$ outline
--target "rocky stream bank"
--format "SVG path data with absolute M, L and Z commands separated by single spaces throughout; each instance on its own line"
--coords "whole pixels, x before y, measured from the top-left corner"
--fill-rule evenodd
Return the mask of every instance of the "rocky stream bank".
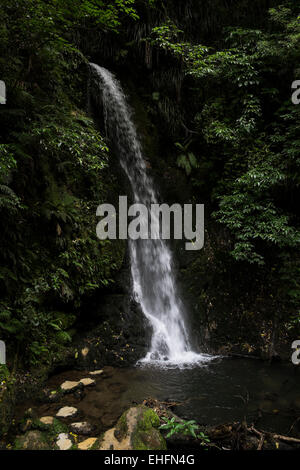
M 17 405 L 11 427 L 0 443 L 1 450 L 153 450 L 179 449 L 238 450 L 284 449 L 291 450 L 300 448 L 300 439 L 298 435 L 298 420 L 296 420 L 288 435 L 269 432 L 259 429 L 252 423 L 248 423 L 244 420 L 215 425 L 202 425 L 197 423 L 196 436 L 188 432 L 176 432 L 170 435 L 170 429 L 164 430 L 161 426 L 167 422 L 177 424 L 184 424 L 186 421 L 177 415 L 179 409 L 178 404 L 170 399 L 163 401 L 152 398 L 146 398 L 140 403 L 132 403 L 128 407 L 128 401 L 121 399 L 125 392 L 124 383 L 115 381 L 114 368 L 105 365 L 102 369 L 86 371 L 66 371 L 49 379 L 46 385 L 37 396 L 35 400 L 26 400 Z

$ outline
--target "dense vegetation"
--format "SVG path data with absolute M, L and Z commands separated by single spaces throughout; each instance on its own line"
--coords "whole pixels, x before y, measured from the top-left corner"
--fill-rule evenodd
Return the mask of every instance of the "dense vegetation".
M 131 9 L 121 2 L 114 7 L 94 11 L 89 2 L 68 3 L 62 2 L 23 1 L 1 2 L 1 77 L 7 85 L 7 105 L 1 109 L 1 193 L 0 202 L 2 222 L 1 241 L 1 297 L 0 320 L 1 338 L 7 340 L 7 344 L 20 347 L 20 353 L 34 365 L 40 360 L 51 360 L 50 351 L 55 354 L 59 345 L 71 340 L 70 331 L 84 295 L 112 281 L 113 273 L 120 265 L 122 254 L 107 242 L 99 242 L 95 235 L 96 209 L 114 183 L 111 175 L 106 172 L 110 155 L 106 143 L 84 111 L 86 97 L 80 93 L 87 88 L 84 82 L 86 60 L 70 41 L 77 27 L 88 19 L 112 30 L 118 25 L 118 14 L 124 10 L 131 15 Z
M 229 26 L 224 28 L 222 36 L 215 38 L 206 45 L 186 41 L 179 23 L 169 19 L 165 24 L 153 28 L 149 41 L 153 47 L 162 50 L 180 64 L 181 75 L 177 93 L 178 106 L 182 111 L 180 121 L 172 123 L 177 140 L 180 124 L 186 131 L 180 142 L 174 144 L 180 149 L 176 162 L 179 167 L 186 171 L 193 194 L 198 199 L 204 198 L 210 206 L 212 218 L 227 228 L 224 237 L 224 244 L 245 279 L 250 269 L 254 277 L 264 281 L 263 297 L 272 298 L 266 301 L 264 319 L 270 319 L 273 324 L 281 323 L 288 330 L 299 323 L 299 243 L 300 239 L 298 199 L 299 195 L 299 108 L 291 102 L 291 83 L 298 78 L 297 59 L 299 55 L 300 38 L 299 5 L 295 2 L 287 2 L 265 12 L 263 28 Z M 225 263 L 233 267 L 228 259 Z
M 265 282 L 265 289 L 259 292 L 266 300 L 266 317 L 284 326 L 284 335 L 291 328 L 298 328 L 300 307 L 300 216 L 298 204 L 300 176 L 299 137 L 300 108 L 291 103 L 291 82 L 300 78 L 297 63 L 300 51 L 300 29 L 299 6 L 296 1 L 260 2 L 216 0 L 212 2 L 145 0 L 2 0 L 0 8 L 0 77 L 7 85 L 7 105 L 0 107 L 0 206 L 2 225 L 0 237 L 0 338 L 6 340 L 11 358 L 17 350 L 25 364 L 36 366 L 41 362 L 50 362 L 63 345 L 71 341 L 76 321 L 87 298 L 113 283 L 124 257 L 124 245 L 97 241 L 95 212 L 97 205 L 117 191 L 109 145 L 87 112 L 87 93 L 88 61 L 92 60 L 116 70 L 133 95 L 137 95 L 143 116 L 147 115 L 147 129 L 142 129 L 145 139 L 157 141 L 153 162 L 153 171 L 176 171 L 188 189 L 188 200 L 206 202 L 208 218 L 221 235 L 224 253 L 221 271 L 235 269 Z

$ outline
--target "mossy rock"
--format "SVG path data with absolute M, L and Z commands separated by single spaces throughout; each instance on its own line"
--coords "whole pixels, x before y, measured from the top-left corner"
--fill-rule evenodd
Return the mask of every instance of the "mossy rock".
M 157 429 L 151 428 L 146 431 L 143 431 L 138 429 L 134 432 L 131 439 L 132 445 L 133 450 L 165 450 L 167 449 L 165 440 Z
M 131 437 L 131 442 L 133 450 L 166 450 L 166 443 L 164 439 L 157 428 L 159 427 L 160 423 L 159 417 L 152 409 L 142 406 L 138 407 L 137 423 Z
M 111 429 L 104 434 L 102 439 L 98 448 L 100 450 L 108 450 L 112 448 L 115 450 L 166 450 L 166 443 L 164 439 L 157 428 L 159 427 L 160 421 L 156 413 L 151 409 L 141 405 L 142 406 L 133 407 L 122 414 L 115 428 Z
M 36 430 L 32 430 L 27 432 L 24 436 L 20 436 L 16 438 L 14 446 L 14 450 L 50 450 L 51 448 L 50 444 L 45 434 L 40 431 Z

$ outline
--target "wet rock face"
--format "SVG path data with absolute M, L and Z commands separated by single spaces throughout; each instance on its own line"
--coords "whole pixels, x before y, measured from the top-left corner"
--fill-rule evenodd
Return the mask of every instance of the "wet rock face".
M 142 406 L 133 407 L 128 410 L 122 415 L 117 424 L 116 427 L 111 429 L 106 432 L 98 446 L 98 450 L 166 450 L 166 443 L 164 439 L 157 428 L 158 428 L 160 422 L 156 413 L 151 409 L 141 405 Z
M 97 321 L 98 326 L 91 329 L 91 331 L 82 336 L 74 348 L 72 361 L 70 368 L 75 367 L 81 369 L 95 369 L 100 366 L 111 365 L 120 367 L 129 366 L 136 363 L 139 359 L 145 356 L 148 348 L 150 328 L 146 326 L 146 319 L 136 303 L 131 302 L 130 311 L 126 310 L 123 301 L 123 297 L 117 296 L 111 296 L 102 306 L 103 310 Z M 82 353 L 83 349 L 85 352 L 84 356 Z
M 118 366 L 125 366 L 132 365 L 146 354 L 150 340 L 149 336 L 151 332 L 140 306 L 132 298 L 131 275 L 128 261 L 119 273 L 114 285 L 109 292 L 100 292 L 90 299 L 82 314 L 82 330 L 74 341 L 75 349 L 71 366 L 75 363 L 77 368 L 96 370 L 105 365 Z

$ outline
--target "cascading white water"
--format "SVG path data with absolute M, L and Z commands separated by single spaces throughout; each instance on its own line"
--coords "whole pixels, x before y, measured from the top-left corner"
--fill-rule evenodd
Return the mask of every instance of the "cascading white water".
M 141 307 L 144 314 L 149 321 L 153 330 L 150 349 L 145 358 L 139 362 L 175 365 L 196 363 L 208 361 L 212 358 L 206 355 L 196 354 L 191 348 L 183 314 L 183 306 L 177 295 L 175 281 L 172 270 L 172 255 L 165 241 L 161 239 L 147 240 L 129 240 L 129 247 L 134 297 Z M 154 188 L 153 182 L 147 173 L 141 147 L 125 96 L 119 83 L 110 71 L 95 64 L 90 64 L 92 73 L 101 91 L 105 122 L 107 134 L 116 146 L 121 164 L 129 180 L 133 194 L 134 203 L 143 203 L 149 208 L 151 204 L 157 203 L 157 192 Z M 159 223 L 156 219 L 155 230 L 159 232 Z

